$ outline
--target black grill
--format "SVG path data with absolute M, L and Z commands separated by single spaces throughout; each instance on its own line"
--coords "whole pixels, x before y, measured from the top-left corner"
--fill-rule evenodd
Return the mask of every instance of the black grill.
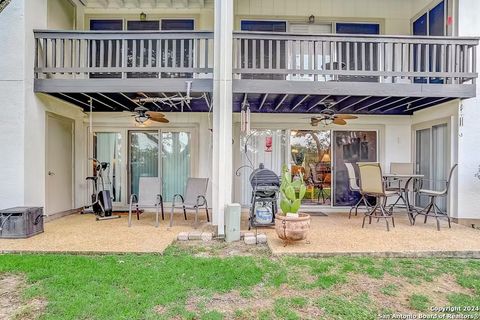
M 279 177 L 272 171 L 268 169 L 265 169 L 263 164 L 260 164 L 259 168 L 255 169 L 252 173 L 249 178 L 252 188 L 252 193 L 250 213 L 249 224 L 249 228 L 258 226 L 273 225 L 274 223 L 275 215 L 277 211 L 277 202 L 280 183 Z M 270 222 L 266 223 L 267 222 L 257 223 L 256 206 L 268 207 L 271 212 L 272 218 Z

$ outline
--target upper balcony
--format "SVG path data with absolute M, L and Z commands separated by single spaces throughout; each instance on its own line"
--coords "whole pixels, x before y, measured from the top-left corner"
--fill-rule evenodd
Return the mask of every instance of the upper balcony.
M 239 110 L 242 101 L 248 98 L 253 111 L 276 112 L 311 112 L 327 98 L 333 101 L 340 112 L 372 113 L 410 113 L 414 110 L 453 99 L 474 97 L 476 90 L 476 53 L 478 38 L 361 35 L 310 35 L 252 32 L 234 32 L 233 69 L 234 110 Z M 138 91 L 152 95 L 185 94 L 187 82 L 191 82 L 191 93 L 199 96 L 212 91 L 213 65 L 213 33 L 190 31 L 121 32 L 98 31 L 36 31 L 35 76 L 35 91 L 49 93 L 86 108 L 91 96 L 98 110 L 110 110 L 113 101 L 128 108 L 136 104 L 132 99 Z M 209 100 L 198 99 L 188 107 L 193 111 L 208 111 Z

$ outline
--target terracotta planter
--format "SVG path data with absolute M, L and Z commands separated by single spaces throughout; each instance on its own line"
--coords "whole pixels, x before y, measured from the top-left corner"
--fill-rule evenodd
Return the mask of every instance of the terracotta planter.
M 299 213 L 299 217 L 292 217 L 286 216 L 276 215 L 275 222 L 275 228 L 278 235 L 280 239 L 284 240 L 285 245 L 292 241 L 306 240 L 310 227 L 310 223 L 311 219 L 310 215 L 303 213 Z

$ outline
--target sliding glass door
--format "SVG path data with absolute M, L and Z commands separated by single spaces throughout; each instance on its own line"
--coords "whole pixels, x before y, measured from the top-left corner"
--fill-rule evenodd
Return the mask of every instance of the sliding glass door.
M 449 169 L 449 131 L 447 123 L 442 123 L 419 129 L 415 130 L 415 151 L 416 173 L 424 175 L 422 188 L 427 189 L 440 191 L 445 188 L 445 183 Z M 424 196 L 417 195 L 415 200 L 417 206 L 423 207 L 427 205 L 429 198 Z M 447 202 L 445 198 L 437 199 L 437 203 L 441 209 L 445 211 L 447 207 Z
M 130 180 L 130 194 L 138 194 L 140 177 L 159 177 L 159 135 L 158 131 L 131 131 L 129 134 L 129 158 Z
M 172 199 L 174 194 L 183 194 L 186 187 L 187 181 L 191 174 L 191 137 L 189 132 L 177 131 L 179 132 L 168 131 L 170 132 L 162 132 L 162 141 L 161 145 L 162 155 L 162 159 L 161 166 L 163 189 L 162 188 L 163 197 L 168 200 Z
M 188 178 L 192 175 L 192 136 L 189 130 L 166 129 L 160 131 L 154 130 L 136 131 L 129 131 L 129 150 L 130 194 L 138 193 L 140 177 L 160 177 L 162 181 L 162 194 L 166 202 L 170 201 L 174 194 L 183 194 L 185 189 Z

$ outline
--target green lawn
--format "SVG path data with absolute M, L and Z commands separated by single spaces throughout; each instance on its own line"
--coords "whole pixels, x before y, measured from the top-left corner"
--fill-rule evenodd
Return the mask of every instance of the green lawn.
M 34 297 L 46 300 L 47 306 L 42 315 L 42 319 L 217 319 L 305 319 L 376 319 L 378 314 L 395 312 L 410 313 L 428 312 L 432 306 L 480 306 L 480 261 L 456 259 L 409 259 L 333 258 L 321 259 L 288 257 L 282 258 L 272 258 L 267 253 L 233 257 L 215 256 L 215 249 L 171 246 L 163 256 L 149 255 L 84 256 L 76 255 L 0 255 L 0 278 L 12 274 L 23 274 L 28 282 L 21 297 L 27 301 Z M 24 311 L 16 318 L 26 318 Z

